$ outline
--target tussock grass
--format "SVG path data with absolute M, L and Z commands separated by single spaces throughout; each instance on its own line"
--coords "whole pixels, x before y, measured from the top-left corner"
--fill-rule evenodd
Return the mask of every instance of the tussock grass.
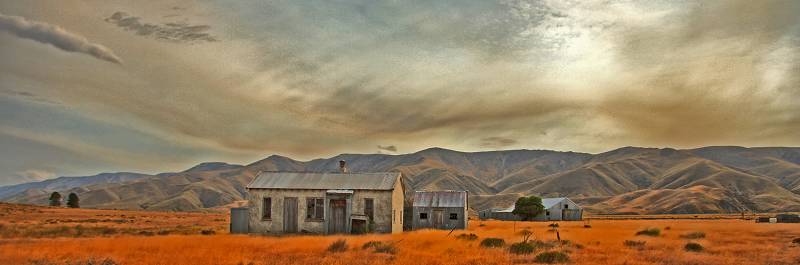
M 692 242 L 688 242 L 684 247 L 685 250 L 691 252 L 702 252 L 704 249 L 705 248 L 701 245 L 697 243 Z
M 487 238 L 483 240 L 482 240 L 480 244 L 481 247 L 488 248 L 496 248 L 503 247 L 505 244 L 505 240 L 498 238 Z
M 348 248 L 347 241 L 344 239 L 338 239 L 329 245 L 327 249 L 328 252 L 336 253 L 341 252 L 345 252 Z
M 699 231 L 697 232 L 693 232 L 685 234 L 680 236 L 680 238 L 687 239 L 702 239 L 706 237 L 706 234 L 703 232 L 699 232 Z
M 464 233 L 457 236 L 455 237 L 458 239 L 462 240 L 473 241 L 478 239 L 478 237 L 476 234 L 472 233 L 468 234 Z
M 644 247 L 646 243 L 646 241 L 645 241 L 626 240 L 623 243 L 624 246 L 634 248 L 638 248 L 640 249 Z
M 518 242 L 511 245 L 510 244 L 509 251 L 510 253 L 520 255 L 525 255 L 530 254 L 534 252 L 535 248 L 531 243 L 525 242 Z
M 640 235 L 656 237 L 660 236 L 661 231 L 657 228 L 648 228 L 637 232 L 635 235 L 639 236 Z
M 544 252 L 537 255 L 533 260 L 537 263 L 545 263 L 549 264 L 558 263 L 564 263 L 569 262 L 569 257 L 566 253 L 557 251 L 547 251 L 549 252 Z

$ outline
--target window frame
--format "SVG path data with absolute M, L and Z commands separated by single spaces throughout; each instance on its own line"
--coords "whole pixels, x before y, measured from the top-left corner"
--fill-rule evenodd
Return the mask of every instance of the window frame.
M 305 221 L 315 221 L 317 222 L 324 221 L 325 213 L 325 199 L 320 197 L 306 197 L 306 215 Z
M 449 220 L 458 220 L 458 213 L 450 213 L 449 216 Z
M 375 206 L 374 199 L 372 198 L 364 198 L 364 204 L 363 208 L 365 216 L 367 216 L 368 217 L 370 222 L 374 222 L 374 212 Z
M 422 220 L 428 220 L 428 213 L 424 212 L 420 212 L 419 215 L 419 219 Z
M 266 221 L 271 221 L 272 219 L 272 198 L 270 197 L 266 197 L 262 198 L 262 206 L 261 208 L 262 212 L 261 216 L 261 220 Z

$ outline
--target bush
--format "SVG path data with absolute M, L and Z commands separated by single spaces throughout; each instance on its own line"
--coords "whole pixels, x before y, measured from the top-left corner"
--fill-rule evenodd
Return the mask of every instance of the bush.
M 523 255 L 530 254 L 534 252 L 535 248 L 531 243 L 523 242 L 516 242 L 518 243 L 514 243 L 510 246 L 509 250 L 512 254 Z
M 485 227 L 486 225 L 482 223 L 478 225 L 480 226 L 478 227 Z
M 210 230 L 202 230 L 201 233 L 203 235 L 214 235 L 215 233 L 215 231 L 213 230 L 208 229 Z
M 368 249 L 372 248 L 374 253 L 396 254 L 397 250 L 396 246 L 394 244 L 390 243 L 386 243 L 378 241 L 369 241 L 362 246 L 362 249 Z
M 569 261 L 569 259 L 568 255 L 562 252 L 554 251 L 547 251 L 549 252 L 545 252 L 541 253 L 534 258 L 534 261 L 538 263 L 546 263 L 550 264 L 555 263 L 564 263 Z
M 643 235 L 656 237 L 660 235 L 660 229 L 656 228 L 647 228 L 649 229 L 642 230 L 637 232 L 636 235 Z
M 639 241 L 629 240 L 625 240 L 623 244 L 627 247 L 636 248 L 643 248 L 646 243 L 645 241 Z
M 397 250 L 397 249 L 394 244 L 380 244 L 376 246 L 375 245 L 374 252 L 376 253 L 395 254 L 396 254 Z
M 328 253 L 329 252 L 334 252 L 334 253 L 338 252 L 342 252 L 346 251 L 348 247 L 347 244 L 346 240 L 342 239 L 339 239 L 335 241 L 327 248 Z
M 690 242 L 691 243 L 687 243 L 684 248 L 686 251 L 695 252 L 700 252 L 704 250 L 704 247 L 698 243 Z
M 671 230 L 671 227 L 669 226 L 667 226 L 663 229 L 666 230 Z
M 472 233 L 468 234 L 461 234 L 455 237 L 458 239 L 464 240 L 473 241 L 478 239 L 478 236 L 475 234 Z
M 701 239 L 706 237 L 706 234 L 703 232 L 690 232 L 692 233 L 685 234 L 680 236 L 681 238 L 688 239 Z
M 558 228 L 559 226 L 559 224 L 557 223 L 552 223 L 547 226 L 554 228 Z
M 481 247 L 490 248 L 495 248 L 502 247 L 505 245 L 505 241 L 503 239 L 497 238 L 487 238 L 483 240 L 482 240 L 480 244 Z
M 383 242 L 377 241 L 367 241 L 362 247 L 362 249 L 366 249 L 365 250 L 370 248 L 374 248 L 378 246 L 383 245 Z
M 800 244 L 800 238 L 796 238 L 791 241 L 795 244 Z
M 582 227 L 587 228 L 591 228 L 593 227 L 589 224 L 586 224 Z

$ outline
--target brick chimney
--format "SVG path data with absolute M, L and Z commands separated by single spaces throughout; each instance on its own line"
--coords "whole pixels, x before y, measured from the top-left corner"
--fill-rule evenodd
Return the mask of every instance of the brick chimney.
M 340 160 L 339 163 L 339 169 L 340 173 L 348 173 L 348 170 L 346 166 L 346 161 L 344 160 Z

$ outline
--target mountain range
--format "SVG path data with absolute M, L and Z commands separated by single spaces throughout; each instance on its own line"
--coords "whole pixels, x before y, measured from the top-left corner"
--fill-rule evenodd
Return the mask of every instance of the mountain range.
M 398 171 L 404 173 L 409 190 L 465 190 L 469 192 L 471 210 L 510 206 L 520 196 L 535 195 L 543 197 L 568 196 L 590 212 L 611 214 L 718 213 L 800 211 L 800 148 L 780 147 L 766 147 L 752 148 L 724 146 L 690 149 L 626 147 L 598 154 L 541 150 L 518 150 L 475 152 L 462 152 L 439 148 L 432 148 L 409 154 L 396 155 L 378 154 L 342 154 L 330 158 L 301 161 L 282 156 L 274 155 L 247 165 L 237 165 L 219 162 L 203 163 L 180 172 L 151 175 L 132 173 L 108 173 L 85 177 L 64 177 L 43 181 L 0 187 L 0 200 L 15 203 L 46 204 L 51 191 L 78 193 L 82 207 L 179 211 L 206 210 L 234 205 L 245 198 L 245 187 L 259 171 L 304 171 L 321 172 L 338 170 L 338 161 L 345 160 L 351 172 Z

